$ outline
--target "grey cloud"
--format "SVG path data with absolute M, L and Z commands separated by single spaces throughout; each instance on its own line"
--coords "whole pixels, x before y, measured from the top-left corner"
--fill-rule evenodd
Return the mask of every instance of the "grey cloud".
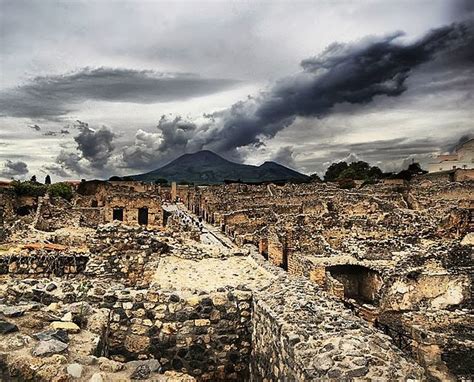
M 42 167 L 42 172 L 46 174 L 50 174 L 50 173 L 58 176 L 62 178 L 67 178 L 71 176 L 69 172 L 67 172 L 64 168 L 57 164 L 52 164 L 50 165 L 46 165 Z
M 81 152 L 83 158 L 90 162 L 92 167 L 98 169 L 102 169 L 109 159 L 115 147 L 113 142 L 116 136 L 108 127 L 104 126 L 96 130 L 90 128 L 87 124 L 83 123 L 78 126 L 80 133 L 73 138 L 76 141 L 78 150 Z
M 176 142 L 174 135 L 164 136 L 162 146 L 169 148 L 174 147 L 177 155 L 192 147 L 203 147 L 234 158 L 238 156 L 239 148 L 251 145 L 257 145 L 265 138 L 272 138 L 280 131 L 294 122 L 297 117 L 322 118 L 333 112 L 335 106 L 343 104 L 364 105 L 371 102 L 378 96 L 395 97 L 399 96 L 407 90 L 406 81 L 414 69 L 443 55 L 446 63 L 450 57 L 458 63 L 470 60 L 471 53 L 466 53 L 474 40 L 473 26 L 469 23 L 459 23 L 432 30 L 420 39 L 410 44 L 401 44 L 397 39 L 402 33 L 396 33 L 383 38 L 368 38 L 353 44 L 332 44 L 319 56 L 303 60 L 301 64 L 303 70 L 296 75 L 282 79 L 267 91 L 261 93 L 257 96 L 234 104 L 229 109 L 212 114 L 210 122 L 198 128 L 187 143 Z
M 1 175 L 8 178 L 20 175 L 24 175 L 28 173 L 28 167 L 26 163 L 21 161 L 16 161 L 14 162 L 10 160 L 6 160 L 3 164 L 3 168 L 1 169 L 0 170 L 0 175 Z
M 453 142 L 447 142 L 437 139 L 418 139 L 400 138 L 352 144 L 319 144 L 311 145 L 311 150 L 315 152 L 319 152 L 324 154 L 297 161 L 299 165 L 311 171 L 316 171 L 322 175 L 330 163 L 340 161 L 344 161 L 349 162 L 357 160 L 363 160 L 373 165 L 377 165 L 385 171 L 399 171 L 404 168 L 414 160 L 424 165 L 428 162 L 436 155 L 447 151 L 447 147 L 454 147 L 460 142 L 464 140 L 466 136 L 462 136 L 460 140 L 455 139 Z
M 450 9 L 454 17 L 461 20 L 463 19 L 474 18 L 474 2 L 471 0 L 452 0 L 449 5 L 450 5 Z
M 135 135 L 135 142 L 131 145 L 127 146 L 123 149 L 121 158 L 123 163 L 122 167 L 137 169 L 148 168 L 150 166 L 159 165 L 161 158 L 158 149 L 160 142 L 160 134 L 156 133 L 149 133 L 139 129 Z
M 263 94 L 256 100 L 250 100 L 251 105 L 234 105 L 224 123 L 223 136 L 215 146 L 221 150 L 227 150 L 257 141 L 260 135 L 271 137 L 292 122 L 296 116 L 313 117 L 323 117 L 331 112 L 334 106 L 341 103 L 364 104 L 372 101 L 374 97 L 384 95 L 389 97 L 398 96 L 406 90 L 405 82 L 412 70 L 421 64 L 430 60 L 440 51 L 460 45 L 465 46 L 466 38 L 473 39 L 472 28 L 460 23 L 432 31 L 420 40 L 408 45 L 399 44 L 395 40 L 399 33 L 377 41 L 364 41 L 358 44 L 332 44 L 320 56 L 302 61 L 303 72 L 295 76 L 282 80 L 267 93 Z
M 272 160 L 282 165 L 292 168 L 296 168 L 296 164 L 294 156 L 294 148 L 291 146 L 285 146 L 280 148 L 279 148 L 272 158 Z
M 75 110 L 80 103 L 89 100 L 146 104 L 184 100 L 210 94 L 227 89 L 235 85 L 237 81 L 228 79 L 202 78 L 196 75 L 187 73 L 162 73 L 149 70 L 137 70 L 114 68 L 84 68 L 74 73 L 61 75 L 37 77 L 26 83 L 15 88 L 3 90 L 0 94 L 2 101 L 0 105 L 0 116 L 18 117 L 56 120 Z
M 77 145 L 75 152 L 68 149 L 62 149 L 56 158 L 56 163 L 51 167 L 51 171 L 55 171 L 56 175 L 65 176 L 64 174 L 71 172 L 79 175 L 90 174 L 97 170 L 102 172 L 104 168 L 109 162 L 115 150 L 115 140 L 117 136 L 110 128 L 103 126 L 97 129 L 91 128 L 88 123 L 78 120 L 72 126 L 78 130 L 78 135 L 74 136 L 74 140 Z M 59 175 L 62 171 L 63 175 Z
M 125 147 L 122 153 L 122 159 L 126 167 L 134 168 L 138 169 L 150 167 L 155 168 L 174 158 L 181 153 L 200 150 L 204 146 L 199 141 L 199 134 L 206 130 L 202 124 L 199 128 L 196 124 L 181 117 L 172 117 L 163 115 L 157 126 L 158 133 L 150 133 L 140 130 L 136 133 L 134 144 Z
M 34 130 L 39 131 L 41 130 L 41 127 L 36 124 L 32 125 L 29 125 L 30 128 Z
M 57 164 L 64 170 L 62 171 L 70 170 L 70 171 L 79 175 L 90 174 L 90 171 L 84 166 L 80 162 L 82 158 L 76 153 L 67 152 L 63 149 L 59 154 L 56 159 Z
M 451 144 L 447 144 L 445 147 L 445 151 L 450 152 L 448 153 L 453 153 L 457 147 L 468 141 L 474 137 L 474 135 L 469 133 L 462 135 L 456 142 Z

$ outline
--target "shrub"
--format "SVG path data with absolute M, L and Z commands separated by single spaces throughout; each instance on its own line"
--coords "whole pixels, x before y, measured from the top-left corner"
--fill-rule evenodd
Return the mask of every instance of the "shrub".
M 67 200 L 71 199 L 73 195 L 73 193 L 72 189 L 70 185 L 66 183 L 55 183 L 49 187 L 49 194 L 54 197 L 61 197 Z
M 44 196 L 47 190 L 47 186 L 36 182 L 28 181 L 20 182 L 22 181 L 13 181 L 12 183 L 14 192 L 20 196 Z

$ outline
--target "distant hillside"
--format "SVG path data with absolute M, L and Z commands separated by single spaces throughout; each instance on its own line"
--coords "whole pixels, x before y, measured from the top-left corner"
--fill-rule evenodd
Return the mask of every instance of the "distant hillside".
M 132 176 L 133 179 L 148 182 L 153 182 L 158 179 L 163 178 L 169 181 L 184 182 L 188 182 L 196 184 L 211 184 L 222 183 L 226 180 L 240 180 L 246 182 L 289 181 L 304 181 L 309 180 L 307 176 L 285 167 L 274 162 L 266 162 L 260 166 L 256 166 L 240 164 L 229 161 L 210 151 L 201 151 L 191 154 L 185 154 L 166 165 L 160 168 L 147 173 Z

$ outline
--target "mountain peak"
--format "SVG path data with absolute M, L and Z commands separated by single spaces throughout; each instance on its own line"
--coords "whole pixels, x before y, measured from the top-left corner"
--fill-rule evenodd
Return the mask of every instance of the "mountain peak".
M 269 161 L 264 163 L 260 166 L 255 166 L 236 163 L 227 160 L 212 151 L 207 150 L 203 150 L 193 153 L 185 154 L 181 156 L 164 166 L 148 173 L 133 176 L 133 179 L 151 182 L 155 181 L 156 179 L 163 178 L 169 181 L 175 181 L 180 182 L 184 181 L 196 184 L 209 184 L 222 183 L 226 180 L 240 180 L 246 182 L 255 182 L 282 181 L 291 180 L 304 181 L 308 179 L 307 176 L 290 169 L 277 163 Z
M 171 162 L 164 167 L 171 165 L 178 164 L 185 164 L 189 163 L 198 164 L 205 164 L 203 163 L 209 164 L 223 162 L 229 162 L 217 154 L 209 150 L 202 150 L 197 152 L 184 154 Z
M 262 168 L 263 167 L 285 167 L 273 161 L 265 161 L 262 165 L 258 166 Z

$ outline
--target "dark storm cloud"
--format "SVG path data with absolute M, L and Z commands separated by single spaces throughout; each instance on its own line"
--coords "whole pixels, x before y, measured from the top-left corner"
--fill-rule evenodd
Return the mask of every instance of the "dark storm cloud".
M 457 19 L 461 20 L 470 18 L 470 19 L 474 18 L 474 2 L 471 0 L 452 0 L 450 3 L 451 11 L 454 17 Z
M 473 24 L 468 22 L 454 24 L 433 30 L 417 41 L 407 44 L 397 41 L 402 34 L 399 32 L 383 38 L 367 38 L 357 43 L 347 44 L 333 43 L 318 56 L 301 61 L 302 71 L 296 75 L 282 79 L 267 91 L 234 104 L 228 109 L 205 116 L 209 122 L 185 131 L 162 129 L 160 148 L 177 155 L 203 148 L 210 149 L 234 159 L 238 158 L 243 147 L 258 146 L 265 139 L 272 138 L 280 131 L 294 122 L 297 117 L 322 118 L 334 111 L 334 107 L 341 104 L 358 106 L 367 104 L 373 101 L 376 96 L 397 97 L 407 90 L 406 80 L 416 68 L 431 61 L 440 60 L 442 66 L 465 67 L 472 61 L 472 46 L 474 42 Z M 395 152 L 397 148 L 387 147 L 387 152 Z M 161 154 L 159 150 L 153 157 L 159 159 Z M 133 153 L 133 146 L 126 149 Z M 136 164 L 124 158 L 130 165 Z
M 77 126 L 80 132 L 74 139 L 77 144 L 77 148 L 81 153 L 83 158 L 90 162 L 90 163 L 93 168 L 100 169 L 107 163 L 115 147 L 113 142 L 116 136 L 108 127 L 104 126 L 96 130 L 89 127 L 87 123 L 80 122 L 82 123 Z
M 89 100 L 146 104 L 184 100 L 210 94 L 227 89 L 235 85 L 238 81 L 226 79 L 202 78 L 196 75 L 184 73 L 161 73 L 148 70 L 139 70 L 104 68 L 86 68 L 71 74 L 37 77 L 26 83 L 15 88 L 3 90 L 0 94 L 2 101 L 0 105 L 0 116 L 34 118 L 55 120 L 73 111 L 79 103 Z
M 465 134 L 461 136 L 455 143 L 446 145 L 444 150 L 450 153 L 454 153 L 455 151 L 459 146 L 473 138 L 474 138 L 474 135 L 472 134 Z
M 14 162 L 10 160 L 6 160 L 3 164 L 3 168 L 0 168 L 0 175 L 4 177 L 8 177 L 8 178 L 20 175 L 24 175 L 28 173 L 28 167 L 26 163 L 21 161 L 16 161 Z
M 395 97 L 401 95 L 406 90 L 405 81 L 416 67 L 435 58 L 437 54 L 472 47 L 473 39 L 473 27 L 462 23 L 433 30 L 420 40 L 410 44 L 400 44 L 396 40 L 400 33 L 378 40 L 371 39 L 355 44 L 332 44 L 319 56 L 301 61 L 303 71 L 296 75 L 279 81 L 269 92 L 261 94 L 258 98 L 249 100 L 233 105 L 223 117 L 223 128 L 214 135 L 212 145 L 219 151 L 226 151 L 258 141 L 260 136 L 273 137 L 276 133 L 292 123 L 297 116 L 322 118 L 331 112 L 335 105 L 344 103 L 355 104 L 365 104 L 370 102 L 377 96 Z
M 91 128 L 88 123 L 78 120 L 70 127 L 74 127 L 79 133 L 73 138 L 77 145 L 75 151 L 68 148 L 61 150 L 52 166 L 48 167 L 43 166 L 44 169 L 50 171 L 58 176 L 65 177 L 71 172 L 79 175 L 90 174 L 98 170 L 102 171 L 109 162 L 115 150 L 115 140 L 117 136 L 110 128 L 103 126 L 97 129 Z M 67 130 L 64 131 L 69 134 Z

